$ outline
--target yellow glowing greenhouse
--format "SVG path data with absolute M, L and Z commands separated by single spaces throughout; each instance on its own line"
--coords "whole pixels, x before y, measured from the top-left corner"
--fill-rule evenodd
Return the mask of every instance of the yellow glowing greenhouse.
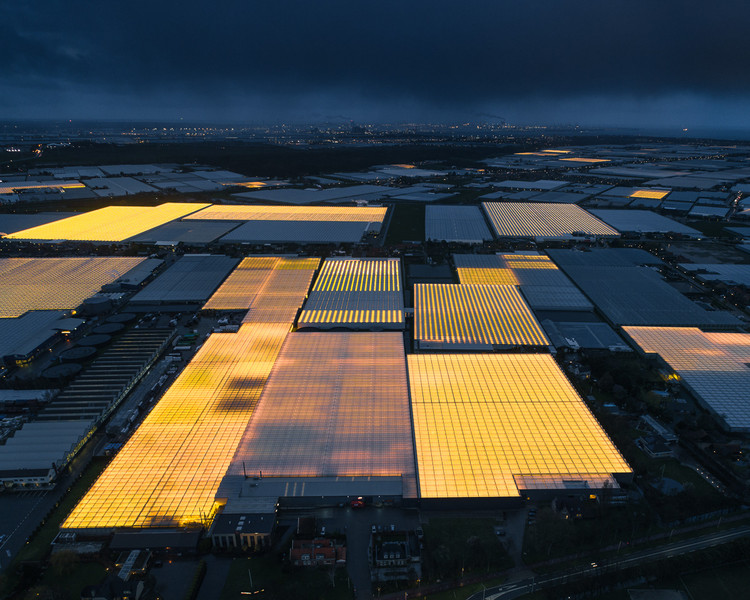
M 500 285 L 416 284 L 414 288 L 415 308 L 415 339 L 421 349 L 461 348 L 466 349 L 490 349 L 499 347 L 548 346 L 549 342 L 528 306 L 514 286 Z
M 629 475 L 632 471 L 550 355 L 536 354 L 415 354 L 408 356 L 408 365 L 420 492 L 422 499 L 518 497 L 522 488 L 565 489 L 570 481 L 596 488 L 616 474 Z
M 62 524 L 63 530 L 90 530 L 107 531 L 117 527 L 136 528 L 209 525 L 215 511 L 215 494 L 257 403 L 266 381 L 289 330 L 289 324 L 246 324 L 236 333 L 214 334 L 210 337 L 92 487 Z
M 17 317 L 31 310 L 75 309 L 86 299 L 99 292 L 103 285 L 113 282 L 144 261 L 142 257 L 92 257 L 48 258 L 12 258 L 0 259 L 0 317 Z
M 387 328 L 402 328 L 404 321 L 404 310 L 399 259 L 357 258 L 327 258 L 299 319 L 299 326 L 329 327 L 342 326 L 365 328 L 381 326 Z
M 252 221 L 256 220 L 267 221 L 309 221 L 382 222 L 387 211 L 387 207 L 355 207 L 289 206 L 224 205 L 215 205 L 190 215 L 186 219 Z
M 111 242 L 120 242 L 211 205 L 199 203 L 166 203 L 155 207 L 139 206 L 111 206 L 17 232 L 7 236 L 12 239 L 35 240 L 108 241 Z

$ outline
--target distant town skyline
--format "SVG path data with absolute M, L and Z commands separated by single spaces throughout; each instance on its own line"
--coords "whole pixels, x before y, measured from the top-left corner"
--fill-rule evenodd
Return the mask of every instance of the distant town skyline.
M 5 118 L 107 119 L 266 122 L 370 122 L 504 120 L 513 123 L 577 123 L 585 126 L 683 129 L 750 130 L 745 97 L 750 87 L 746 73 L 750 52 L 743 29 L 750 18 L 748 3 L 727 0 L 711 3 L 634 1 L 560 3 L 544 0 L 520 3 L 477 1 L 461 6 L 443 0 L 357 4 L 331 0 L 311 4 L 294 0 L 261 4 L 227 1 L 209 4 L 189 0 L 180 4 L 135 1 L 125 4 L 58 3 L 44 0 L 28 5 L 0 0 L 0 77 L 0 113 Z

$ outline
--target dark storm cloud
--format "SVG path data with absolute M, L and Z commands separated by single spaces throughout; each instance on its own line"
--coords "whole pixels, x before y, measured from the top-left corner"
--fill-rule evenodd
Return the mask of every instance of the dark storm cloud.
M 41 0 L 20 3 L 0 0 L 0 74 L 0 104 L 6 112 L 45 95 L 48 104 L 56 97 L 62 106 L 84 96 L 143 103 L 146 96 L 185 105 L 215 101 L 218 105 L 233 106 L 250 96 L 256 106 L 290 103 L 316 96 L 320 105 L 346 109 L 346 102 L 396 101 L 411 106 L 467 109 L 526 101 L 547 103 L 585 97 L 649 97 L 685 95 L 728 101 L 750 91 L 750 43 L 745 32 L 750 19 L 750 3 L 737 0 L 706 3 L 690 0 L 523 1 L 519 0 L 412 0 L 359 2 L 294 0 L 183 2 Z

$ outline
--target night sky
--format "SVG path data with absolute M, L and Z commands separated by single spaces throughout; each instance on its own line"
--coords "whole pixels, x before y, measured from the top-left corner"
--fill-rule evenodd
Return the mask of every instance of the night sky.
M 479 121 L 502 117 L 513 123 L 570 123 L 656 127 L 702 127 L 750 129 L 750 2 L 677 0 L 465 0 L 381 0 L 369 2 L 324 0 L 159 1 L 0 0 L 0 118 L 144 119 L 258 122 L 281 121 Z

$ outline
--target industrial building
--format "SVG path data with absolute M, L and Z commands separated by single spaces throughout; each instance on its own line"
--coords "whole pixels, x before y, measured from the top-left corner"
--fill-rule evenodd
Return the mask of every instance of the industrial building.
M 129 331 L 106 349 L 61 392 L 45 402 L 38 414 L 0 448 L 0 482 L 9 485 L 26 487 L 50 484 L 102 423 L 115 409 L 153 364 L 172 337 L 172 330 L 152 330 Z M 77 362 L 65 366 L 74 366 L 81 370 Z M 73 350 L 87 347 L 77 345 Z M 91 355 L 97 352 L 91 347 Z
M 0 447 L 0 484 L 5 486 L 42 487 L 50 484 L 89 438 L 93 431 L 90 422 L 78 420 L 62 420 L 58 421 L 40 421 L 27 423 Z
M 39 412 L 37 419 L 45 421 L 62 420 L 85 420 L 90 422 L 93 429 L 107 418 L 154 363 L 167 346 L 174 333 L 169 329 L 134 329 L 121 335 L 105 349 L 58 395 Z M 90 348 L 84 345 L 88 338 L 83 338 L 68 352 Z M 104 344 L 110 343 L 110 336 L 100 333 L 97 337 Z
M 0 365 L 3 361 L 7 366 L 27 364 L 42 352 L 60 339 L 63 332 L 68 333 L 74 331 L 83 324 L 82 320 L 67 317 L 67 312 L 61 311 L 33 310 L 19 317 L 8 317 L 0 318 Z

